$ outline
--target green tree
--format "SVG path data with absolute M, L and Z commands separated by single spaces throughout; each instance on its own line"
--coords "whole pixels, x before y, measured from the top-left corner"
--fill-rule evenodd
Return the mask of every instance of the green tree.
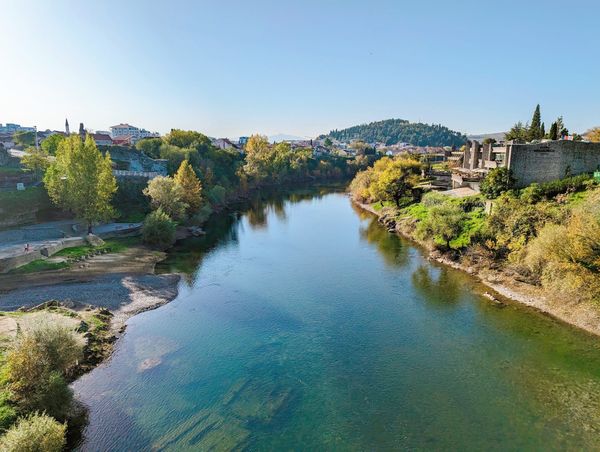
M 146 216 L 142 229 L 142 238 L 145 243 L 156 246 L 160 248 L 167 248 L 175 242 L 176 232 L 176 226 L 167 213 L 165 213 L 160 207 Z
M 88 233 L 92 233 L 92 227 L 93 223 L 110 219 L 115 213 L 110 201 L 117 190 L 116 180 L 112 173 L 112 164 L 109 152 L 103 157 L 92 138 L 88 135 L 83 142 L 78 135 L 71 135 L 59 144 L 55 160 L 48 168 L 43 180 L 49 195 L 53 202 L 62 208 L 70 211 L 87 222 L 88 228 Z
M 541 122 L 541 118 L 540 105 L 538 104 L 535 109 L 533 115 L 530 127 L 528 132 L 529 140 L 538 140 L 543 138 Z
M 35 413 L 23 418 L 4 435 L 0 440 L 0 449 L 5 452 L 61 452 L 66 444 L 66 424 L 61 424 L 48 415 Z
M 163 143 L 163 140 L 159 138 L 147 138 L 138 141 L 135 145 L 136 149 L 150 157 L 156 159 L 161 158 L 161 154 L 160 150 Z
M 490 199 L 495 198 L 514 187 L 515 180 L 511 171 L 505 167 L 500 168 L 495 168 L 490 171 L 482 182 L 480 186 L 481 193 Z
M 210 140 L 204 135 L 198 132 L 194 131 L 186 131 L 178 129 L 172 129 L 164 138 L 165 142 L 171 145 L 176 146 L 180 148 L 195 148 L 199 146 L 203 146 L 210 145 Z
M 529 133 L 528 132 L 529 126 L 525 125 L 521 122 L 517 122 L 507 133 L 505 137 L 506 140 L 527 141 L 529 137 Z
M 324 146 L 328 148 L 332 146 L 333 142 L 332 141 L 329 137 L 326 137 L 324 141 Z
M 30 131 L 26 132 L 22 131 L 23 132 L 16 132 L 13 134 L 13 138 L 16 144 L 26 147 L 35 146 L 35 132 Z
M 551 126 L 550 130 L 548 134 L 548 138 L 551 140 L 557 140 L 559 131 L 558 130 L 558 126 L 557 122 L 553 122 L 551 125 Z
M 43 150 L 49 155 L 56 155 L 57 150 L 59 145 L 65 138 L 62 134 L 52 134 L 43 140 L 40 145 Z
M 201 204 L 202 199 L 201 197 L 202 187 L 200 182 L 188 160 L 184 160 L 181 164 L 177 172 L 174 177 L 175 183 L 181 187 L 182 191 L 182 199 L 188 206 L 188 213 L 193 213 L 197 211 Z
M 184 195 L 182 187 L 176 183 L 172 177 L 164 176 L 159 176 L 150 180 L 143 193 L 151 199 L 151 204 L 154 209 L 160 209 L 174 220 L 179 220 L 184 217 L 188 204 L 183 201 Z
M 26 168 L 34 172 L 38 179 L 42 176 L 50 165 L 49 155 L 42 149 L 33 147 L 29 147 L 26 151 L 26 153 L 21 160 L 21 164 Z
M 461 207 L 451 202 L 445 202 L 430 208 L 426 218 L 417 225 L 417 235 L 423 239 L 430 238 L 435 242 L 440 242 L 444 244 L 447 249 L 451 248 L 450 242 L 459 237 L 462 231 L 463 225 L 467 217 Z

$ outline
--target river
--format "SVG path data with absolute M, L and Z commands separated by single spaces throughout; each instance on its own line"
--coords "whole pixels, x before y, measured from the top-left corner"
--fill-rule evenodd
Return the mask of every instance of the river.
M 197 450 L 354 450 L 433 449 L 472 450 L 519 450 L 600 449 L 600 340 L 515 303 L 498 306 L 481 295 L 486 290 L 467 274 L 429 262 L 419 248 L 382 228 L 372 216 L 353 207 L 346 195 L 326 190 L 260 199 L 238 214 L 223 215 L 212 220 L 206 237 L 186 241 L 175 248 L 160 270 L 185 272 L 179 295 L 172 303 L 130 319 L 111 359 L 73 384 L 78 398 L 89 407 L 89 421 L 81 451 Z

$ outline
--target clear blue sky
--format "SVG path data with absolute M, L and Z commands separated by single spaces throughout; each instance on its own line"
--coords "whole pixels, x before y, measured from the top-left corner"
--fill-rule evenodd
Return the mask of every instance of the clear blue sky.
M 600 1 L 509 0 L 311 1 L 53 1 L 1 0 L 0 9 L 2 20 L 2 59 L 0 77 L 0 121 L 62 129 L 66 116 L 74 127 L 82 120 L 90 129 L 104 129 L 121 121 L 165 133 L 172 128 L 196 129 L 212 136 L 235 136 L 258 132 L 269 134 L 282 133 L 311 136 L 337 128 L 393 117 L 444 125 L 468 133 L 505 131 L 517 120 L 529 120 L 535 104 L 540 102 L 545 123 L 562 114 L 568 127 L 578 132 L 600 124 Z

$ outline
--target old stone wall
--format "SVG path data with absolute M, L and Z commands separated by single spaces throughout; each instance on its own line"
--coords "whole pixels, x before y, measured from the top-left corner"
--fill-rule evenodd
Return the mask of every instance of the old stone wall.
M 571 141 L 550 141 L 537 144 L 511 144 L 507 153 L 507 163 L 517 181 L 517 187 L 523 187 L 535 182 L 542 183 L 597 170 L 600 166 L 600 143 L 591 143 Z

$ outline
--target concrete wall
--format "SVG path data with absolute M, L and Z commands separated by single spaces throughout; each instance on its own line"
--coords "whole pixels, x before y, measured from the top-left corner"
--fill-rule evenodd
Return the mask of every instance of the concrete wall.
M 588 172 L 592 172 L 600 167 L 600 143 L 590 143 L 571 141 L 551 141 L 537 144 L 514 144 L 510 146 L 507 155 L 508 166 L 512 171 L 519 187 L 524 187 L 534 182 L 543 183 Z
M 73 237 L 49 243 L 42 247 L 27 252 L 17 253 L 8 257 L 0 258 L 0 273 L 6 273 L 11 270 L 22 266 L 35 260 L 42 259 L 50 256 L 65 248 L 78 246 L 82 246 L 87 244 L 86 240 L 82 237 Z

